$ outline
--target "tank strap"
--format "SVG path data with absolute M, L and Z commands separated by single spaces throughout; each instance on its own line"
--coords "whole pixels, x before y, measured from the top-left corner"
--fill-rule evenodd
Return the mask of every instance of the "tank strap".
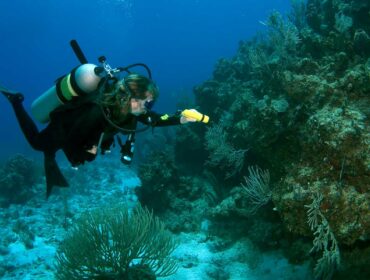
M 76 72 L 78 67 L 75 67 L 71 72 L 71 73 L 57 80 L 56 85 L 56 92 L 59 99 L 62 103 L 65 103 L 71 100 L 75 97 L 83 97 L 87 95 L 84 91 L 80 89 L 76 81 Z

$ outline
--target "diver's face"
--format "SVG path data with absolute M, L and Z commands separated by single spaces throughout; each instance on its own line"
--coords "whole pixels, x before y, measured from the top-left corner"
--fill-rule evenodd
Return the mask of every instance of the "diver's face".
M 131 98 L 130 103 L 131 101 L 131 109 L 130 113 L 136 116 L 138 116 L 147 112 L 147 108 L 146 104 L 149 102 L 153 101 L 153 97 L 151 93 L 147 92 L 146 95 L 146 99 L 141 99 Z

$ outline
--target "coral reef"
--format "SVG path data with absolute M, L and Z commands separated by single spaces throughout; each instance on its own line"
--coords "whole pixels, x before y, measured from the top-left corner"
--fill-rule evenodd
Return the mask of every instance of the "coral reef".
M 148 156 L 146 163 L 141 164 L 139 168 L 139 176 L 142 182 L 142 186 L 137 189 L 137 195 L 142 204 L 157 212 L 165 211 L 171 202 L 171 191 L 174 190 L 179 183 L 178 168 L 174 165 L 173 158 L 169 153 L 158 151 L 154 151 Z
M 222 115 L 218 112 L 229 111 L 232 121 L 226 130 L 226 136 L 237 148 L 250 149 L 256 160 L 267 166 L 275 177 L 274 203 L 291 230 L 301 234 L 309 234 L 303 205 L 308 202 L 308 194 L 318 191 L 324 194 L 325 212 L 340 242 L 348 244 L 367 239 L 370 232 L 368 206 L 370 160 L 369 153 L 370 136 L 369 129 L 369 103 L 370 80 L 367 56 L 348 48 L 354 45 L 360 32 L 365 34 L 369 27 L 369 22 L 358 20 L 357 13 L 368 12 L 370 5 L 364 2 L 355 4 L 350 1 L 324 1 L 329 7 L 318 1 L 307 1 L 307 26 L 294 29 L 290 27 L 292 23 L 283 23 L 284 19 L 275 13 L 271 15 L 267 23 L 268 36 L 262 40 L 242 44 L 237 55 L 230 61 L 221 60 L 215 71 L 214 80 L 206 82 L 195 90 L 198 105 L 208 111 L 212 117 L 221 121 Z M 249 70 L 250 74 L 240 75 L 235 71 L 236 65 L 247 64 L 244 68 Z M 286 52 L 290 54 L 290 60 L 275 66 L 274 59 L 285 60 Z M 209 102 L 204 102 L 210 95 L 215 102 L 212 109 Z M 349 220 L 356 221 L 357 226 L 348 229 Z M 309 41 L 318 45 L 311 49 Z M 303 213 L 302 217 L 298 218 L 296 213 Z M 291 34 L 278 37 L 277 34 Z M 356 201 L 355 210 L 351 205 Z M 335 219 L 337 214 L 343 219 Z M 343 45 L 336 43 L 343 40 Z M 292 220 L 285 220 L 288 215 Z M 228 100 L 224 102 L 226 95 Z
M 34 195 L 36 191 L 35 187 L 36 182 L 41 179 L 41 168 L 32 160 L 20 154 L 17 154 L 7 160 L 2 168 L 0 168 L 0 206 L 3 207 L 9 206 L 9 204 L 16 203 L 22 204 L 28 200 Z
M 295 1 L 292 12 L 287 19 L 275 11 L 264 23 L 266 32 L 249 41 L 241 42 L 237 53 L 232 59 L 219 59 L 212 78 L 194 89 L 196 106 L 204 113 L 210 115 L 212 121 L 209 128 L 201 127 L 189 128 L 178 133 L 180 139 L 175 148 L 176 157 L 172 166 L 188 166 L 192 163 L 207 162 L 199 169 L 189 170 L 192 177 L 205 178 L 204 173 L 213 173 L 218 185 L 223 185 L 223 190 L 211 204 L 208 213 L 215 223 L 228 218 L 251 219 L 250 214 L 242 209 L 248 201 L 240 185 L 249 165 L 257 165 L 271 173 L 271 196 L 274 210 L 281 218 L 270 220 L 273 225 L 282 225 L 290 239 L 313 240 L 313 233 L 308 222 L 309 214 L 305 205 L 310 205 L 315 194 L 323 195 L 318 208 L 335 242 L 342 250 L 342 262 L 346 262 L 353 246 L 364 245 L 364 255 L 370 241 L 370 138 L 369 120 L 370 116 L 370 61 L 369 57 L 370 43 L 370 5 L 370 1 L 330 0 L 326 1 L 308 0 L 306 4 L 302 1 Z M 336 258 L 331 271 L 330 263 L 325 263 L 320 278 L 341 277 L 346 271 L 335 272 L 338 262 Z M 182 171 L 177 170 L 170 181 L 171 189 L 178 190 Z M 215 187 L 208 193 L 218 193 Z M 159 179 L 152 176 L 152 183 Z M 183 145 L 187 141 L 194 144 Z
M 182 172 L 180 172 L 174 161 L 173 157 L 168 152 L 160 151 L 151 153 L 146 162 L 141 164 L 139 170 L 139 176 L 143 184 L 135 190 L 141 204 L 152 210 L 163 219 L 169 229 L 174 232 L 179 232 L 184 231 L 186 232 L 199 230 L 202 222 L 208 214 L 207 209 L 212 200 L 214 195 L 212 186 L 206 184 L 204 179 L 197 177 L 187 176 Z

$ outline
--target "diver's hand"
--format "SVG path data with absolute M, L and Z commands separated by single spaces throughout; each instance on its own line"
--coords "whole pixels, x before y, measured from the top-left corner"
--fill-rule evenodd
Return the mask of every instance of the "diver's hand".
M 91 149 L 87 150 L 86 151 L 92 154 L 96 155 L 97 153 L 97 147 L 95 144 Z
M 190 122 L 196 122 L 197 120 L 193 118 L 187 117 L 183 115 L 182 115 L 180 119 L 180 123 L 183 124 Z M 188 110 L 194 112 L 199 113 L 198 111 L 194 109 L 192 109 Z

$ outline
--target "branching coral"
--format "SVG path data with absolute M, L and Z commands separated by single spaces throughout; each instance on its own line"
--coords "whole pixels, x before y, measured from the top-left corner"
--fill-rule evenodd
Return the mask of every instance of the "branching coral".
M 318 261 L 314 269 L 315 279 L 320 279 L 327 280 L 331 279 L 334 272 L 338 267 L 340 263 L 340 253 L 338 245 L 336 239 L 327 219 L 325 217 L 320 210 L 320 205 L 323 198 L 322 194 L 316 193 L 311 204 L 304 206 L 308 208 L 307 212 L 308 216 L 308 223 L 315 236 L 313 243 L 313 247 L 310 252 L 317 252 L 322 251 L 323 253 L 321 257 Z
M 57 266 L 56 279 L 64 279 L 155 279 L 155 277 L 167 276 L 174 273 L 177 268 L 176 261 L 169 257 L 177 245 L 170 234 L 166 231 L 162 222 L 146 209 L 139 206 L 130 213 L 128 207 L 119 205 L 89 212 L 82 216 L 69 233 L 57 252 Z
M 249 172 L 249 176 L 244 178 L 245 180 L 245 184 L 242 184 L 242 186 L 250 203 L 248 211 L 250 214 L 254 214 L 260 207 L 268 203 L 271 199 L 272 194 L 270 184 L 270 175 L 268 170 L 263 170 L 257 167 L 248 167 Z
M 241 171 L 242 167 L 243 167 L 245 154 L 248 151 L 244 149 L 236 149 L 227 139 L 227 135 L 224 129 L 221 125 L 214 125 L 208 129 L 205 136 L 206 144 L 206 149 L 210 151 L 210 154 L 208 163 L 212 166 L 217 166 L 226 171 L 226 178 L 230 177 Z

